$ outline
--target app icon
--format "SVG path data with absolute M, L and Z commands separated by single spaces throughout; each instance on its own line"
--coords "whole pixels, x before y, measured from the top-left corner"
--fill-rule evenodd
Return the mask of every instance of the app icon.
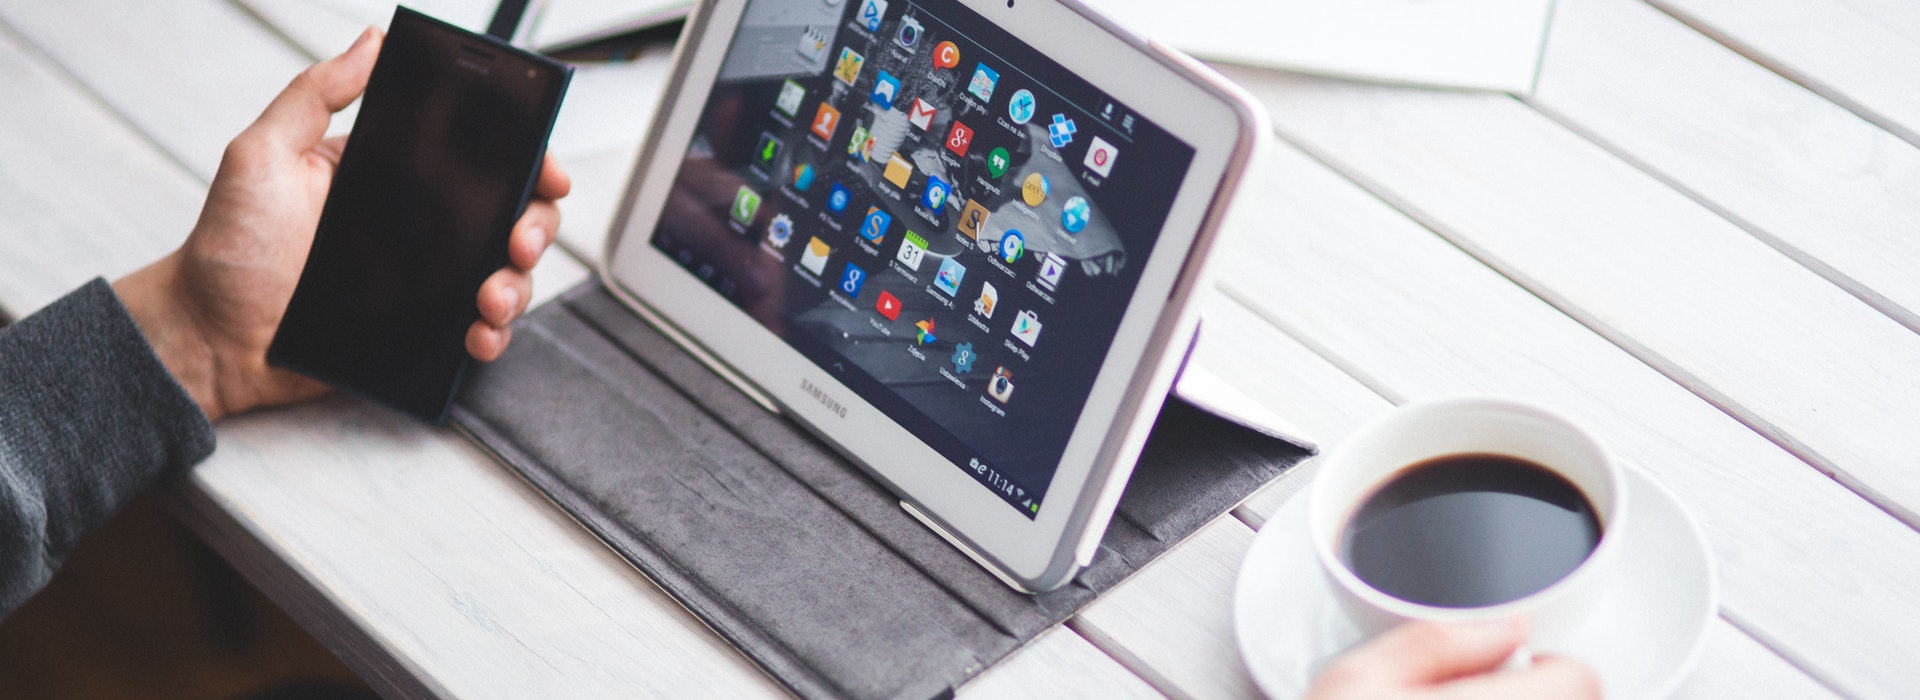
M 896 187 L 904 189 L 913 173 L 912 165 L 897 152 L 891 155 L 882 176 Z
M 1026 124 L 1034 117 L 1036 109 L 1036 101 L 1032 92 L 1023 88 L 1013 93 L 1008 105 L 1008 112 L 1011 119 L 1017 124 Z
M 849 47 L 843 47 L 834 71 L 834 76 L 842 82 L 850 86 L 854 85 L 864 61 L 864 57 Z
M 826 263 L 831 252 L 831 247 L 822 239 L 814 236 L 810 241 L 799 261 L 800 266 L 817 276 L 823 274 Z
M 950 185 L 930 174 L 928 178 L 928 183 L 921 200 L 921 204 L 938 215 L 945 203 L 950 192 Z
M 1030 347 L 1034 347 L 1041 330 L 1042 326 L 1035 313 L 1030 310 L 1022 310 L 1015 318 L 1012 330 L 1014 337 Z
M 792 232 L 792 221 L 785 213 L 775 216 L 768 227 L 768 243 L 775 248 L 782 248 L 789 242 Z
M 1024 180 L 1021 191 L 1023 201 L 1030 206 L 1038 206 L 1045 201 L 1050 191 L 1050 184 L 1044 176 L 1037 172 L 1031 174 Z
M 988 155 L 986 160 L 987 172 L 989 177 L 996 180 L 1004 175 L 1010 164 L 1010 154 L 1004 147 L 995 147 Z
M 1016 263 L 1024 254 L 1024 235 L 1016 229 L 1008 229 L 1003 233 L 999 243 L 999 255 L 1003 262 L 1010 264 Z
M 866 278 L 866 272 L 852 262 L 848 262 L 845 266 L 839 287 L 849 298 L 857 298 Z
M 876 76 L 875 84 L 869 100 L 884 110 L 890 110 L 901 85 L 901 81 L 885 70 L 880 70 Z
M 937 112 L 935 107 L 916 96 L 909 106 L 908 115 L 909 122 L 915 127 L 922 131 L 928 131 Z
M 984 282 L 980 296 L 974 301 L 974 312 L 984 318 L 991 319 L 998 302 L 997 289 L 989 282 Z
M 910 49 L 914 47 L 923 32 L 923 27 L 914 17 L 903 16 L 894 39 L 895 43 L 904 48 Z
M 959 231 L 970 238 L 977 240 L 987 218 L 989 210 L 976 200 L 969 200 L 963 209 L 958 226 Z
M 870 32 L 878 32 L 888 5 L 887 0 L 863 0 L 856 18 Z
M 960 53 L 957 45 L 950 41 L 944 41 L 937 44 L 933 54 L 933 63 L 937 69 L 951 69 L 958 65 L 960 58 Z
M 863 220 L 860 232 L 862 237 L 877 246 L 883 241 L 891 220 L 890 214 L 876 206 L 869 209 Z
M 868 162 L 871 157 L 871 151 L 874 141 L 867 129 L 863 126 L 856 124 L 847 147 L 847 154 L 852 158 L 861 162 Z
M 951 358 L 956 374 L 966 374 L 970 372 L 973 364 L 977 357 L 973 350 L 972 342 L 964 342 L 958 344 Z
M 956 295 L 966 270 L 956 259 L 951 257 L 943 259 L 934 281 L 935 286 L 950 296 Z
M 730 213 L 733 219 L 743 225 L 750 224 L 761 203 L 760 195 L 747 186 L 743 185 L 739 189 L 730 209 Z
M 1096 135 L 1091 140 L 1083 163 L 1090 170 L 1104 177 L 1109 175 L 1114 162 L 1118 154 L 1118 148 Z
M 809 66 L 818 66 L 825 56 L 828 47 L 829 31 L 830 27 L 818 27 L 810 26 L 803 28 L 796 49 L 797 53 L 804 58 Z
M 1066 261 L 1057 254 L 1049 252 L 1042 261 L 1037 279 L 1042 286 L 1051 291 L 1056 289 L 1066 269 Z
M 916 336 L 917 344 L 922 345 L 930 344 L 937 341 L 935 334 L 935 320 L 930 317 L 916 323 L 915 327 L 919 330 Z
M 812 133 L 823 140 L 830 141 L 837 127 L 840 114 L 838 109 L 823 101 L 819 106 L 812 122 L 811 129 Z
M 1004 404 L 1008 402 L 1014 388 L 1011 371 L 1003 366 L 997 367 L 988 385 L 988 394 L 994 399 Z
M 806 192 L 810 188 L 814 180 L 815 171 L 811 164 L 803 163 L 794 168 L 792 172 L 792 185 L 796 191 Z
M 806 90 L 794 80 L 789 79 L 784 82 L 775 104 L 776 109 L 790 117 L 796 116 L 806 95 Z
M 875 310 L 889 321 L 897 321 L 903 307 L 901 302 L 895 295 L 883 290 L 878 296 L 876 303 Z
M 832 187 L 826 204 L 829 211 L 837 214 L 845 211 L 850 202 L 851 194 L 849 190 L 839 182 L 835 182 Z
M 968 150 L 974 131 L 959 121 L 955 120 L 945 142 L 946 147 L 957 155 L 964 157 Z
M 753 155 L 754 163 L 763 167 L 771 168 L 782 147 L 782 141 L 770 133 L 764 132 L 760 137 Z
M 917 271 L 925 255 L 927 241 L 920 235 L 908 229 L 905 234 L 903 243 L 896 256 L 896 260 L 905 267 Z
M 983 103 L 990 100 L 998 80 L 998 72 L 979 62 L 968 86 L 968 92 L 979 98 Z
M 1077 233 L 1086 227 L 1090 219 L 1090 207 L 1086 199 L 1080 196 L 1073 196 L 1062 207 L 1062 225 L 1068 233 Z
M 1048 131 L 1050 143 L 1056 148 L 1062 148 L 1071 143 L 1074 134 L 1077 130 L 1074 121 L 1061 114 L 1054 114 L 1048 127 Z

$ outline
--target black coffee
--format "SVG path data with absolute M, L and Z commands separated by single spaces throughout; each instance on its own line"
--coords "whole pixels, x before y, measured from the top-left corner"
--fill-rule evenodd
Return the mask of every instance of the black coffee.
M 1593 508 L 1581 492 L 1565 478 L 1533 462 L 1504 455 L 1462 454 L 1435 458 L 1409 467 L 1366 499 L 1348 522 L 1340 543 L 1340 557 L 1357 576 L 1379 590 L 1400 599 L 1440 607 L 1482 607 L 1519 599 L 1552 585 L 1581 564 L 1600 542 L 1601 528 Z

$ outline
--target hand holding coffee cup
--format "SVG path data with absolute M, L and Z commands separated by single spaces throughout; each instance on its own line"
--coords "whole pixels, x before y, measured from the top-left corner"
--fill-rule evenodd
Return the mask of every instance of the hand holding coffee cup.
M 1304 700 L 1432 700 L 1468 698 L 1491 700 L 1550 698 L 1557 700 L 1597 700 L 1602 697 L 1600 679 L 1590 667 L 1565 657 L 1544 656 L 1526 670 L 1495 673 L 1524 641 L 1525 625 L 1518 618 L 1487 622 L 1445 624 L 1415 621 L 1393 629 L 1341 655 L 1323 670 L 1305 695 Z
M 1567 420 L 1538 407 L 1506 399 L 1470 398 L 1411 403 L 1354 435 L 1327 455 L 1308 494 L 1309 535 L 1318 561 L 1345 609 L 1370 637 L 1404 622 L 1479 623 L 1519 618 L 1529 631 L 1525 651 L 1555 653 L 1596 605 L 1618 556 L 1618 537 L 1607 537 L 1627 518 L 1627 494 L 1620 469 L 1592 436 Z

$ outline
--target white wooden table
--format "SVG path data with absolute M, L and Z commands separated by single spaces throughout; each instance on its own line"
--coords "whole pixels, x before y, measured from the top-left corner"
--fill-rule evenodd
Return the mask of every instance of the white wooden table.
M 1902 0 L 1559 0 L 1537 91 L 1524 97 L 1360 85 L 1228 66 L 1271 110 L 1282 141 L 1241 212 L 1197 359 L 1327 445 L 1398 402 L 1449 393 L 1505 393 L 1556 406 L 1595 427 L 1615 450 L 1674 490 L 1706 527 L 1721 574 L 1724 600 L 1702 663 L 1680 692 L 1703 697 L 1911 696 L 1920 678 L 1920 254 L 1920 5 Z M 196 529 L 383 693 L 475 697 L 769 696 L 780 688 L 542 497 L 450 431 L 433 430 L 346 398 L 226 420 L 217 453 L 174 490 Z M 315 54 L 344 48 L 356 27 L 293 0 L 0 0 L 0 308 L 17 319 L 96 275 L 119 276 L 178 244 L 190 227 L 223 146 Z M 962 690 L 963 695 L 1244 697 L 1255 694 L 1231 640 L 1231 581 L 1255 530 L 1305 479 L 1289 475 Z M 569 255 L 550 255 L 537 277 L 548 296 L 586 277 L 632 154 L 632 140 L 599 143 L 564 129 L 555 142 L 579 183 L 562 233 Z M 639 65 L 590 77 L 600 112 L 572 120 L 630 119 L 637 138 L 659 86 L 665 54 L 652 52 Z

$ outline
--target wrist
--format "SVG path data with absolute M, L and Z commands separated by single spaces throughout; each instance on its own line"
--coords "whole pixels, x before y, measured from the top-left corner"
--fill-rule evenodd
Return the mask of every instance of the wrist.
M 219 364 L 216 351 L 195 322 L 180 292 L 178 254 L 165 257 L 112 283 L 116 293 L 164 366 L 212 422 L 224 415 L 219 388 Z

